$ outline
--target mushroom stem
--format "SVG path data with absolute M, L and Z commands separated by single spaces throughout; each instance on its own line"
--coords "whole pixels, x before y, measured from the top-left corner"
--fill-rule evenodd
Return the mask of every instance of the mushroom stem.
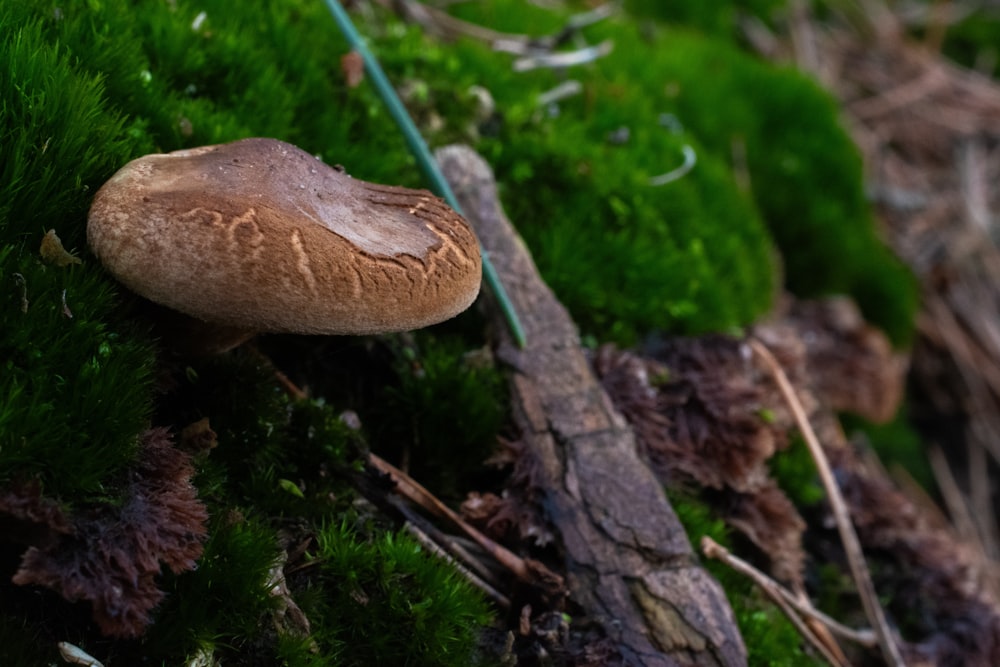
M 404 135 L 407 144 L 424 174 L 431 184 L 431 189 L 444 199 L 457 212 L 462 216 L 462 210 L 450 186 L 440 170 L 423 138 L 376 59 L 366 45 L 351 19 L 338 0 L 324 0 L 340 30 L 349 43 L 352 49 L 361 55 L 369 78 L 386 107 Z M 525 334 L 518 315 L 486 253 L 482 252 L 482 268 L 485 282 L 497 300 L 515 341 L 522 349 L 526 343 Z

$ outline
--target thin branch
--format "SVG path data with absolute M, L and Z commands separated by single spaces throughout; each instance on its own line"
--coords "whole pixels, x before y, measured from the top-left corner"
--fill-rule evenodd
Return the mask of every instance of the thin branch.
M 523 72 L 543 68 L 563 68 L 588 63 L 610 54 L 613 49 L 613 42 L 608 39 L 596 45 L 566 52 L 552 52 L 527 55 L 516 60 L 513 65 L 514 72 Z
M 692 170 L 696 164 L 697 160 L 697 155 L 694 149 L 689 145 L 685 144 L 682 148 L 684 162 L 676 168 L 666 173 L 650 178 L 649 185 L 654 186 L 661 186 L 680 179 Z
M 396 485 L 396 490 L 402 495 L 433 513 L 450 521 L 509 570 L 519 579 L 535 586 L 539 582 L 538 574 L 553 581 L 560 580 L 559 576 L 546 569 L 539 563 L 531 564 L 486 536 L 469 524 L 416 481 L 375 454 L 369 454 L 369 461 L 373 467 L 392 478 Z
M 707 536 L 703 536 L 701 542 L 702 551 L 706 557 L 712 558 L 720 561 L 754 580 L 793 625 L 804 640 L 810 644 L 827 662 L 835 667 L 850 667 L 847 662 L 838 658 L 834 653 L 801 618 L 785 597 L 774 590 L 769 585 L 758 580 L 754 573 L 764 575 L 755 570 L 748 570 L 749 565 L 732 556 L 726 549 Z
M 888 664 L 894 667 L 905 667 L 904 663 L 873 585 L 859 540 L 851 522 L 848 509 L 822 447 L 788 378 L 770 351 L 759 340 L 751 339 L 750 345 L 754 352 L 768 367 L 793 415 L 817 467 L 822 482 L 842 541 L 851 571 L 867 616 L 875 630 L 883 657 Z
M 703 536 L 701 542 L 702 552 L 708 557 L 718 560 L 751 579 L 771 598 L 781 598 L 796 611 L 817 621 L 834 633 L 843 638 L 869 648 L 877 646 L 878 641 L 874 632 L 870 629 L 858 630 L 846 626 L 809 604 L 808 599 L 804 600 L 758 569 L 751 564 L 736 556 L 707 536 Z
M 483 591 L 501 607 L 508 610 L 511 604 L 509 599 L 454 558 L 425 533 L 412 523 L 408 521 L 404 525 L 405 530 L 433 554 L 437 557 L 451 564 L 470 584 Z

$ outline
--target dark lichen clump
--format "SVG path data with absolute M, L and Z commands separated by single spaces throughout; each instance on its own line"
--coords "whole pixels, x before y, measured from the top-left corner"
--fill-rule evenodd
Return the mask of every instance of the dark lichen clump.
M 131 507 L 146 432 L 154 426 L 192 467 L 178 484 L 192 484 L 208 518 L 180 502 L 161 500 L 203 549 L 196 571 L 174 568 L 167 550 L 147 556 L 147 572 L 169 565 L 153 584 L 161 599 L 141 640 L 103 639 L 92 624 L 89 602 L 76 605 L 8 583 L 34 534 L 10 532 L 2 547 L 6 572 L 0 615 L 0 663 L 18 665 L 56 661 L 55 642 L 70 641 L 101 657 L 177 663 L 203 650 L 234 664 L 470 664 L 476 629 L 490 618 L 479 596 L 413 542 L 364 515 L 347 481 L 366 443 L 413 461 L 412 469 L 440 494 L 459 497 L 504 423 L 503 380 L 493 366 L 475 362 L 484 338 L 475 312 L 418 338 L 381 341 L 274 339 L 261 347 L 320 399 L 294 401 L 281 390 L 269 365 L 247 350 L 212 360 L 176 360 L 155 337 L 141 307 L 109 279 L 85 248 L 85 218 L 93 193 L 118 167 L 140 155 L 263 135 L 287 140 L 367 180 L 415 186 L 421 182 L 402 140 L 368 85 L 348 87 L 338 60 L 348 50 L 321 3 L 169 2 L 134 6 L 123 0 L 54 5 L 16 0 L 0 5 L 0 399 L 0 486 L 34 490 L 70 524 Z M 469 41 L 438 43 L 380 10 L 361 26 L 433 142 L 470 140 L 494 163 L 507 205 L 549 281 L 588 336 L 628 344 L 656 331 L 693 333 L 741 328 L 767 311 L 780 278 L 773 244 L 782 250 L 788 288 L 805 293 L 847 291 L 858 297 L 873 320 L 904 342 L 912 326 L 913 289 L 908 277 L 877 241 L 861 195 L 860 167 L 828 97 L 800 75 L 764 65 L 727 43 L 730 14 L 661 16 L 637 1 L 641 22 L 624 15 L 587 31 L 589 40 L 614 39 L 611 56 L 569 73 L 583 84 L 583 94 L 542 108 L 536 98 L 564 77 L 548 70 L 515 74 L 508 57 Z M 462 16 L 514 32 L 557 31 L 566 15 L 511 0 L 457 7 Z M 312 627 L 308 636 L 279 621 L 282 600 L 273 594 L 276 559 L 290 551 L 300 559 L 288 586 Z M 49 228 L 83 261 L 62 268 L 42 260 L 37 247 Z M 678 166 L 686 146 L 698 153 L 697 169 L 667 186 L 651 187 L 649 178 Z M 745 146 L 750 191 L 733 176 L 733 143 Z M 474 84 L 489 88 L 497 107 L 484 113 L 468 90 Z M 368 373 L 349 377 L 325 370 L 370 362 Z M 361 415 L 361 431 L 348 427 L 344 409 Z M 186 441 L 182 429 L 200 422 L 199 440 Z M 40 514 L 21 514 L 22 523 L 46 527 Z

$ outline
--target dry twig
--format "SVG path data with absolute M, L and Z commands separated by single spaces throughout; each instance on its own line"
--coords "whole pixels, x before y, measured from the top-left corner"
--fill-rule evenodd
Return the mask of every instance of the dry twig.
M 701 538 L 701 550 L 707 557 L 716 559 L 753 580 L 775 603 L 779 605 L 793 623 L 799 628 L 801 620 L 799 613 L 818 622 L 837 635 L 866 647 L 873 647 L 877 645 L 877 637 L 872 630 L 855 630 L 844 625 L 813 607 L 808 601 L 803 599 L 749 563 L 736 556 L 707 536 Z M 843 660 L 835 656 L 829 656 L 830 650 L 807 626 L 807 632 L 803 634 L 832 664 L 841 664 Z
M 815 463 L 827 496 L 864 609 L 875 630 L 883 657 L 889 665 L 898 666 L 905 665 L 873 586 L 861 546 L 851 521 L 848 510 L 823 449 L 789 380 L 772 354 L 760 341 L 751 340 L 750 345 L 754 352 L 769 369 L 793 415 Z

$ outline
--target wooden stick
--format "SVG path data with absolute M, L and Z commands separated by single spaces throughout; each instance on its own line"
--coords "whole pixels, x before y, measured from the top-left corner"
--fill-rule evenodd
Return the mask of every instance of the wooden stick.
M 449 563 L 472 585 L 481 590 L 504 609 L 509 609 L 511 605 L 510 600 L 491 585 L 453 557 L 430 537 L 414 524 L 408 521 L 403 524 L 405 530 L 433 554 L 437 557 Z
M 377 469 L 392 478 L 398 492 L 428 510 L 451 521 L 473 540 L 522 581 L 532 584 L 538 584 L 537 574 L 540 568 L 545 569 L 539 562 L 530 567 L 527 561 L 492 540 L 470 525 L 416 481 L 375 454 L 369 454 L 369 462 Z M 546 578 L 559 579 L 558 575 L 544 569 L 543 573 Z
M 815 620 L 827 627 L 834 633 L 848 640 L 869 648 L 877 646 L 878 641 L 874 632 L 869 629 L 857 630 L 844 625 L 811 605 L 807 599 L 803 599 L 746 561 L 734 555 L 730 551 L 707 536 L 701 538 L 701 549 L 706 556 L 718 560 L 751 579 L 768 595 L 782 598 L 787 604 L 798 612 Z
M 894 667 L 906 667 L 874 589 L 860 543 L 850 519 L 848 508 L 835 479 L 825 453 L 789 380 L 775 358 L 762 342 L 751 338 L 750 345 L 754 352 L 768 367 L 793 415 L 813 458 L 827 494 L 828 499 L 845 551 L 851 571 L 867 616 L 874 628 L 883 657 L 888 664 Z

